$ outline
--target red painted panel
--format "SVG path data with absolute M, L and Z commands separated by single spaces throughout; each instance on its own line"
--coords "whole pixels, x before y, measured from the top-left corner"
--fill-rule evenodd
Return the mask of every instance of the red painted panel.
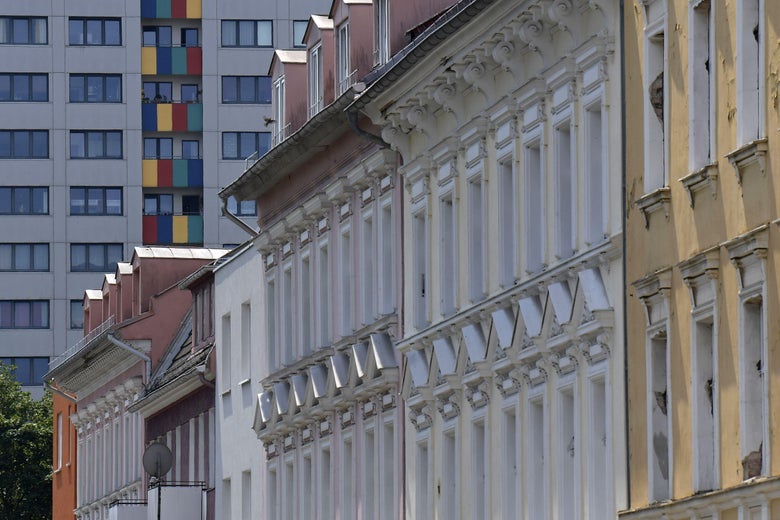
M 157 244 L 157 215 L 146 215 L 142 217 L 142 239 L 144 244 Z
M 158 160 L 158 172 L 157 187 L 169 187 L 173 186 L 173 161 L 169 159 L 164 160 Z
M 186 8 L 187 0 L 172 0 L 171 5 L 171 17 L 175 19 L 179 19 L 186 18 Z
M 190 75 L 202 75 L 202 49 L 199 47 L 187 47 L 187 73 Z
M 182 103 L 177 103 L 172 105 L 172 121 L 173 131 L 187 131 L 187 111 L 188 113 L 187 105 Z

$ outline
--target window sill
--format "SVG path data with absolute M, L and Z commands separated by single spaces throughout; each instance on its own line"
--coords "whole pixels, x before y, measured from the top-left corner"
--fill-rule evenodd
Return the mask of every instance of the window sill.
M 668 221 L 671 202 L 671 192 L 670 187 L 666 186 L 658 189 L 644 195 L 635 201 L 636 205 L 642 213 L 644 220 L 645 228 L 649 230 L 650 215 L 661 210 L 663 210 L 665 216 Z
M 243 387 L 243 386 L 248 384 L 252 381 L 251 380 L 250 378 L 246 378 L 237 383 L 239 387 Z
M 220 394 L 222 398 L 224 398 L 229 397 L 231 394 L 231 389 L 227 389 L 223 391 Z
M 742 183 L 742 179 L 745 172 L 748 167 L 753 164 L 757 164 L 759 171 L 763 177 L 765 173 L 766 167 L 766 155 L 768 148 L 767 138 L 762 138 L 750 142 L 725 155 L 728 159 L 734 169 L 740 184 Z
M 713 198 L 717 198 L 718 163 L 711 163 L 679 179 L 685 188 L 688 194 L 690 205 L 693 209 L 695 205 L 695 199 L 694 194 L 709 187 Z

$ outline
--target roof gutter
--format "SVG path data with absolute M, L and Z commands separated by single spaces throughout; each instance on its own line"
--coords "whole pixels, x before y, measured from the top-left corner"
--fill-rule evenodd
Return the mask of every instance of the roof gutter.
M 146 354 L 137 350 L 136 348 L 120 340 L 111 333 L 106 336 L 109 341 L 116 346 L 142 359 L 145 363 L 145 384 L 149 384 L 151 376 L 151 358 Z
M 218 195 L 222 202 L 222 212 L 223 216 L 225 216 L 253 238 L 258 237 L 259 231 L 254 229 L 243 221 L 237 216 L 229 211 L 228 204 L 229 194 L 221 192 Z
M 77 403 L 76 397 L 55 387 L 48 381 L 44 380 L 43 384 L 45 388 L 51 392 L 60 396 L 71 402 Z

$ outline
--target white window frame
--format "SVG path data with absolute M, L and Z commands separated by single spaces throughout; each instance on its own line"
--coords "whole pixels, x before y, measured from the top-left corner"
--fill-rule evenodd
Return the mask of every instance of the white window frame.
M 297 345 L 295 339 L 295 325 L 293 322 L 293 314 L 296 307 L 295 296 L 295 272 L 293 261 L 288 259 L 280 265 L 282 283 L 280 289 L 281 294 L 280 307 L 282 311 L 279 316 L 279 320 L 282 326 L 280 331 L 281 362 L 287 364 L 292 363 L 297 357 Z
M 252 304 L 249 299 L 241 304 L 241 376 L 242 382 L 251 380 L 252 356 Z
M 553 187 L 555 215 L 554 224 L 555 248 L 555 255 L 557 259 L 566 259 L 571 257 L 575 252 L 577 241 L 576 235 L 577 221 L 577 164 L 575 152 L 576 148 L 576 127 L 571 106 L 562 114 L 557 115 L 552 129 L 553 135 L 554 189 Z
M 491 511 L 492 507 L 491 494 L 491 466 L 490 462 L 491 428 L 489 418 L 485 406 L 472 414 L 471 421 L 471 454 L 473 467 L 469 473 L 472 480 L 471 484 L 473 512 L 473 518 L 492 518 Z M 478 440 L 475 436 L 478 428 L 481 428 L 482 439 L 481 454 L 479 452 Z M 480 461 L 483 465 L 481 476 L 478 468 Z
M 339 518 L 346 520 L 355 520 L 356 516 L 358 490 L 356 485 L 357 481 L 355 472 L 357 447 L 355 445 L 354 433 L 352 427 L 346 432 L 342 432 L 342 437 L 340 447 L 340 454 L 342 475 L 340 480 L 341 486 L 339 495 L 340 501 L 339 507 L 340 513 Z M 346 447 L 349 443 L 349 458 L 347 458 Z
M 453 180 L 444 185 L 439 187 L 439 209 L 438 213 L 439 233 L 439 299 L 440 315 L 444 318 L 455 313 L 458 307 L 458 287 L 460 282 L 459 271 L 459 223 L 458 198 Z
M 352 86 L 354 79 L 354 74 L 351 69 L 350 48 L 350 38 L 349 21 L 347 20 L 338 26 L 336 34 L 337 40 L 337 68 L 338 94 L 340 95 L 347 91 Z
M 763 0 L 740 0 L 736 5 L 736 56 L 755 57 L 755 61 L 747 59 L 737 60 L 736 64 L 737 70 L 737 146 L 745 145 L 766 135 L 765 122 L 764 78 L 766 74 L 764 70 L 766 42 L 766 24 Z M 758 42 L 754 35 L 754 27 L 758 27 Z
M 541 384 L 529 390 L 525 403 L 526 409 L 524 417 L 525 458 L 525 480 L 529 485 L 526 491 L 526 499 L 525 504 L 526 518 L 547 518 L 550 482 L 549 477 L 550 469 L 547 418 L 549 412 L 545 391 L 546 384 Z M 541 407 L 541 424 L 536 424 L 532 415 L 532 407 Z M 542 456 L 541 462 L 536 458 Z
M 297 295 L 299 314 L 300 318 L 297 322 L 297 335 L 299 347 L 299 355 L 303 357 L 308 355 L 312 352 L 314 340 L 313 311 L 314 310 L 313 299 L 314 292 L 312 286 L 313 279 L 311 262 L 312 258 L 310 245 L 307 245 L 300 249 L 297 260 L 298 264 L 297 291 Z
M 487 260 L 486 256 L 487 232 L 487 221 L 486 176 L 482 168 L 482 161 L 479 166 L 468 172 L 466 180 L 467 215 L 466 220 L 468 224 L 468 287 L 469 299 L 473 304 L 483 300 L 487 292 Z
M 715 72 L 716 68 L 715 25 L 714 10 L 708 1 L 694 0 L 689 5 L 690 35 L 688 49 L 690 91 L 697 94 L 690 97 L 689 108 L 689 171 L 697 171 L 715 162 L 716 128 L 716 111 L 715 100 L 716 90 Z
M 588 247 L 602 242 L 608 235 L 609 204 L 605 202 L 609 200 L 608 164 L 609 150 L 608 119 L 604 90 L 603 86 L 599 86 L 593 91 L 584 96 L 582 102 L 582 134 L 584 165 L 583 179 L 584 187 L 583 192 L 585 217 L 581 231 L 582 242 Z M 593 129 L 592 114 L 598 114 L 599 122 L 599 129 Z
M 428 209 L 426 203 L 413 206 L 411 214 L 412 245 L 411 249 L 413 278 L 410 284 L 412 307 L 413 326 L 418 330 L 425 328 L 430 321 L 430 274 L 429 270 L 430 240 Z
M 672 431 L 671 419 L 673 402 L 671 383 L 669 331 L 668 302 L 661 294 L 654 295 L 648 304 L 662 313 L 648 325 L 646 332 L 646 346 L 647 418 L 647 443 L 648 499 L 652 502 L 671 498 L 671 489 L 673 466 L 673 444 L 670 435 Z M 658 433 L 665 435 L 667 442 L 667 473 L 665 479 L 661 469 L 655 462 L 656 458 L 654 439 Z M 660 379 L 655 372 L 660 369 L 664 371 L 663 375 L 666 413 L 664 418 L 659 417 L 657 422 L 654 417 L 656 408 L 661 414 L 658 392 L 658 386 Z M 663 346 L 663 360 L 656 354 L 655 350 Z M 660 432 L 656 430 L 656 425 L 661 428 Z M 656 363 L 663 363 L 663 366 L 657 366 Z
M 611 435 L 611 398 L 607 362 L 603 359 L 587 377 L 587 411 L 582 412 L 587 418 L 587 441 L 589 445 L 586 455 L 587 463 L 588 480 L 584 484 L 583 494 L 587 494 L 587 504 L 588 518 L 601 518 L 613 513 L 612 478 L 612 461 L 613 457 Z M 598 424 L 595 410 L 598 405 L 604 423 Z M 595 386 L 600 386 L 602 395 L 598 395 L 595 390 Z
M 460 432 L 457 426 L 457 417 L 447 421 L 442 425 L 441 434 L 441 452 L 440 456 L 442 461 L 441 466 L 441 493 L 437 492 L 440 502 L 440 518 L 458 518 L 458 514 L 460 510 L 460 480 L 459 476 L 462 470 L 461 464 L 460 447 Z M 451 459 L 445 451 L 448 436 L 452 438 L 453 457 Z M 451 488 L 447 489 L 448 483 Z M 452 496 L 447 496 L 449 492 Z
M 374 14 L 374 66 L 382 65 L 388 61 L 390 56 L 389 33 L 389 0 L 373 0 Z
M 327 232 L 319 237 L 317 243 L 317 302 L 318 306 L 317 319 L 317 342 L 320 347 L 331 345 L 333 328 L 332 317 L 333 300 L 331 280 L 333 279 L 332 274 L 332 255 L 330 250 Z
M 547 229 L 546 206 L 546 199 L 547 191 L 546 187 L 544 143 L 542 132 L 538 130 L 523 136 L 523 191 L 525 195 L 523 200 L 524 238 L 523 246 L 525 250 L 524 267 L 527 274 L 532 274 L 539 271 L 545 267 L 547 241 L 546 236 Z M 531 170 L 538 166 L 538 177 Z
M 410 508 L 410 518 L 432 518 L 431 489 L 431 476 L 433 471 L 430 437 L 430 429 L 427 429 L 423 432 L 418 432 L 414 445 L 415 455 L 412 459 L 412 463 L 415 464 L 413 472 L 415 480 L 407 479 L 407 486 L 414 484 L 413 494 L 412 498 L 409 502 Z M 421 473 L 424 473 L 425 479 L 420 479 Z
M 366 205 L 361 212 L 361 220 L 360 241 L 359 245 L 361 266 L 360 277 L 362 283 L 360 288 L 361 312 L 361 323 L 367 325 L 374 322 L 377 316 L 377 252 L 378 234 L 376 230 L 375 206 L 373 202 Z
M 232 362 L 232 339 L 231 314 L 228 312 L 221 317 L 221 345 L 220 368 L 221 382 L 220 386 L 222 395 L 231 390 L 232 386 L 232 372 L 231 368 Z
M 668 178 L 669 166 L 668 161 L 669 109 L 670 85 L 667 61 L 668 53 L 666 31 L 666 13 L 645 27 L 644 46 L 644 55 L 645 71 L 643 95 L 644 103 L 644 134 L 645 138 L 644 175 L 644 193 L 648 194 L 658 189 L 668 186 Z M 663 122 L 659 122 L 651 102 L 649 93 L 651 84 L 663 71 Z M 659 165 L 658 157 L 663 157 Z M 660 49 L 661 55 L 657 55 Z
M 309 119 L 323 109 L 323 66 L 322 45 L 319 43 L 310 50 L 308 57 L 309 85 Z
M 394 221 L 395 211 L 393 200 L 393 191 L 379 199 L 379 226 L 377 230 L 377 238 L 381 237 L 377 266 L 380 274 L 378 280 L 379 310 L 380 314 L 391 314 L 395 308 L 395 265 L 394 260 L 396 256 L 395 231 L 396 226 Z
M 399 460 L 396 440 L 397 430 L 397 410 L 393 409 L 379 418 L 382 427 L 380 447 L 381 451 L 380 456 L 381 463 L 379 467 L 380 471 L 380 489 L 379 504 L 381 517 L 389 520 L 397 518 L 398 474 L 399 466 L 395 463 Z M 388 429 L 390 434 L 388 437 Z
M 279 290 L 276 273 L 277 268 L 275 266 L 272 270 L 266 273 L 265 290 L 265 333 L 267 345 L 268 361 L 268 367 L 271 372 L 281 367 L 280 352 L 279 329 L 278 324 Z M 269 297 L 273 297 L 273 301 L 269 301 Z
M 519 203 L 521 196 L 519 192 L 519 169 L 515 159 L 513 141 L 496 150 L 497 157 L 497 186 L 498 228 L 499 238 L 498 242 L 499 254 L 498 264 L 499 276 L 499 282 L 502 287 L 510 287 L 518 278 L 519 238 L 520 234 L 518 225 L 520 208 Z
M 556 390 L 557 408 L 557 437 L 555 458 L 556 460 L 557 508 L 558 518 L 577 518 L 580 505 L 580 479 L 575 477 L 580 474 L 580 464 L 582 445 L 579 424 L 580 419 L 579 415 L 580 405 L 576 381 L 571 374 L 560 380 Z M 571 399 L 571 431 L 564 431 L 565 419 L 564 399 Z M 566 457 L 572 457 L 571 463 L 567 464 Z
M 285 108 L 286 86 L 285 76 L 283 74 L 273 82 L 273 91 L 272 95 L 274 119 L 274 132 L 272 138 L 272 145 L 277 145 L 283 141 L 288 137 L 288 125 L 286 125 Z
M 345 337 L 351 335 L 354 329 L 354 313 L 353 296 L 355 288 L 354 285 L 354 235 L 351 223 L 351 218 L 348 217 L 339 227 L 339 259 L 340 271 L 338 276 L 340 289 L 339 294 L 340 303 L 339 314 L 340 336 Z

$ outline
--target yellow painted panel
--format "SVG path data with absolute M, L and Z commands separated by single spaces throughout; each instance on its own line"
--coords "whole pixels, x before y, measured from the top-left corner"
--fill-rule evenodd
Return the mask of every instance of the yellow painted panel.
M 157 130 L 162 132 L 167 131 L 172 131 L 172 104 L 157 104 Z
M 142 160 L 142 187 L 155 187 L 158 185 L 157 174 L 157 160 Z
M 173 216 L 173 243 L 188 243 L 188 216 Z
M 142 74 L 152 74 L 152 75 L 157 73 L 157 47 L 142 47 L 141 63 L 142 69 Z
M 186 5 L 186 17 L 190 19 L 197 18 L 201 18 L 202 16 L 201 0 L 187 0 Z

